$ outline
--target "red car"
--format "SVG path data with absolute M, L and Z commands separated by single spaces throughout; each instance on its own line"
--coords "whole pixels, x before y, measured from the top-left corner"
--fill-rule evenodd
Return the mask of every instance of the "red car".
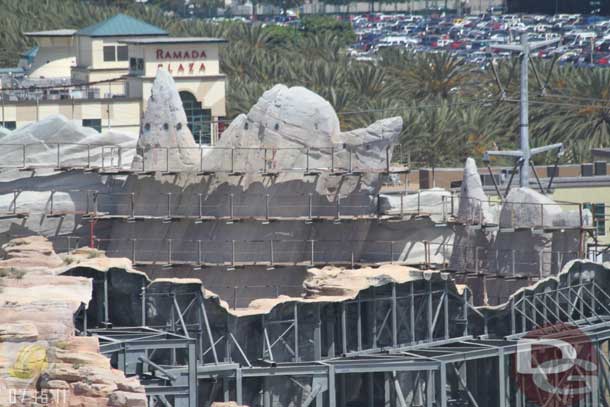
M 466 42 L 462 40 L 456 40 L 450 44 L 450 48 L 453 49 L 465 49 L 466 47 Z

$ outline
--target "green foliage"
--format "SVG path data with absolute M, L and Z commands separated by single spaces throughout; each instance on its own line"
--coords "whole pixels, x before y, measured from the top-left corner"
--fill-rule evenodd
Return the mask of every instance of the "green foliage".
M 295 28 L 286 26 L 273 25 L 271 26 L 265 27 L 265 32 L 268 34 L 269 38 L 268 42 L 270 46 L 283 47 L 291 47 L 295 46 L 302 37 L 301 33 Z
M 182 19 L 169 15 L 160 6 L 167 7 L 167 1 L 156 0 L 147 5 L 124 2 L 119 9 L 114 1 L 38 0 L 0 0 L 0 66 L 15 66 L 19 53 L 33 45 L 21 32 L 62 28 L 79 28 L 105 19 L 120 11 L 163 28 L 174 36 L 202 36 L 226 38 L 229 42 L 221 52 L 221 69 L 227 76 L 227 109 L 229 118 L 248 111 L 264 91 L 279 83 L 289 86 L 305 86 L 328 100 L 338 112 L 342 130 L 358 129 L 384 117 L 402 116 L 404 124 L 401 143 L 416 165 L 461 165 L 465 156 L 480 158 L 484 150 L 501 148 L 512 149 L 517 145 L 519 126 L 518 96 L 519 65 L 516 59 L 498 63 L 497 70 L 507 94 L 507 100 L 500 101 L 498 88 L 490 71 L 467 65 L 447 54 L 415 54 L 402 50 L 392 49 L 380 51 L 380 60 L 374 63 L 356 61 L 346 55 L 346 47 L 355 37 L 349 25 L 330 17 L 305 17 L 303 30 L 277 26 L 249 25 L 237 22 L 211 23 L 196 19 Z M 534 146 L 563 141 L 567 150 L 564 161 L 589 160 L 591 147 L 610 147 L 610 69 L 579 69 L 567 66 L 559 68 L 553 63 L 535 61 L 540 77 L 549 84 L 548 93 L 561 95 L 542 97 L 532 72 L 530 82 L 532 104 L 530 108 L 532 141 Z M 75 260 L 67 256 L 66 264 Z
M 303 30 L 307 35 L 317 35 L 323 33 L 331 33 L 340 39 L 343 45 L 349 44 L 356 40 L 356 37 L 351 26 L 348 22 L 341 21 L 333 17 L 323 16 L 306 16 L 302 18 Z

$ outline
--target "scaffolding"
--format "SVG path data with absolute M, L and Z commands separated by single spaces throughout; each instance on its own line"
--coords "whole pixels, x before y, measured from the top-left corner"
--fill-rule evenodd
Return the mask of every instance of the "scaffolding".
M 370 286 L 351 298 L 322 301 L 290 300 L 279 303 L 267 313 L 244 314 L 234 286 L 232 305 L 223 306 L 218 298 L 207 296 L 205 288 L 199 284 L 147 283 L 136 288 L 114 276 L 117 270 L 94 274 L 94 300 L 75 315 L 78 334 L 98 336 L 102 353 L 129 376 L 137 375 L 145 387 L 150 406 L 207 406 L 219 399 L 263 407 L 291 405 L 325 407 L 372 406 L 410 406 L 443 407 L 474 406 L 527 407 L 527 400 L 511 377 L 518 341 L 539 329 L 566 323 L 584 333 L 599 356 L 600 381 L 592 384 L 583 406 L 608 405 L 603 396 L 609 389 L 607 347 L 610 336 L 610 287 L 579 272 L 577 280 L 559 278 L 560 271 L 584 255 L 584 236 L 595 231 L 580 203 L 532 204 L 475 200 L 451 194 L 434 197 L 403 192 L 389 198 L 377 192 L 321 194 L 305 191 L 290 193 L 213 192 L 194 189 L 159 193 L 150 187 L 138 192 L 119 193 L 93 190 L 69 190 L 74 206 L 69 210 L 55 202 L 58 191 L 51 191 L 45 211 L 38 213 L 21 210 L 18 190 L 9 206 L 0 213 L 6 219 L 40 216 L 60 219 L 70 215 L 91 226 L 89 245 L 105 250 L 110 257 L 128 257 L 135 266 L 202 270 L 206 268 L 262 268 L 341 266 L 354 268 L 392 264 L 442 272 L 421 272 L 411 281 Z M 71 171 L 78 170 L 113 176 L 173 175 L 187 172 L 200 176 L 240 177 L 249 174 L 273 178 L 283 173 L 309 177 L 359 177 L 369 174 L 379 176 L 408 172 L 408 166 L 391 166 L 391 147 L 386 147 L 378 169 L 357 166 L 357 148 L 303 148 L 297 149 L 198 147 L 195 152 L 200 161 L 187 170 L 174 164 L 177 148 L 160 148 L 145 152 L 138 169 L 125 164 L 138 152 L 118 146 L 74 146 L 87 154 L 73 155 L 70 146 L 57 144 L 48 162 L 33 162 L 36 146 L 19 145 L 13 161 L 0 164 L 0 169 Z M 204 223 L 214 227 L 243 223 L 391 223 L 426 221 L 433 227 L 493 231 L 500 234 L 524 231 L 534 234 L 579 232 L 578 250 L 518 250 L 442 241 L 403 239 L 323 238 L 201 239 Z M 490 280 L 535 282 L 546 288 L 517 291 L 506 303 L 495 308 L 475 307 L 474 291 L 456 286 L 453 277 L 473 278 L 484 283 Z M 94 226 L 99 222 L 135 224 L 124 228 L 124 239 L 95 237 Z M 565 225 L 553 225 L 545 215 L 549 204 L 573 215 Z M 485 218 L 482 207 L 502 204 L 506 214 L 495 223 Z M 277 166 L 279 155 L 300 155 L 303 160 L 285 169 Z M 167 223 L 163 238 L 145 236 L 141 224 L 154 227 Z M 68 254 L 80 246 L 81 235 L 55 239 L 56 246 L 65 240 Z M 193 226 L 194 235 L 173 237 L 171 225 Z M 216 166 L 206 159 L 208 149 L 224 159 Z M 269 284 L 274 299 L 288 286 Z M 469 205 L 469 213 L 459 210 L 460 201 Z M 399 205 L 383 205 L 393 197 Z M 87 271 L 76 267 L 73 274 Z
M 87 329 L 85 306 L 76 320 L 82 334 L 99 336 L 102 351 L 129 375 L 137 374 L 145 385 L 152 406 L 156 399 L 164 405 L 207 405 L 219 399 L 265 407 L 283 404 L 277 399 L 290 387 L 302 406 L 346 406 L 355 380 L 363 386 L 365 394 L 357 397 L 366 406 L 518 406 L 528 405 L 512 374 L 520 340 L 537 330 L 568 324 L 587 340 L 595 351 L 599 378 L 587 382 L 590 389 L 580 406 L 608 406 L 605 394 L 610 388 L 607 344 L 610 339 L 610 297 L 607 292 L 607 277 L 587 278 L 588 263 L 574 265 L 568 274 L 547 281 L 545 287 L 534 286 L 513 295 L 502 308 L 473 307 L 469 290 L 458 291 L 447 274 L 424 273 L 416 280 L 405 283 L 392 283 L 363 290 L 355 298 L 332 302 L 287 302 L 267 313 L 240 317 L 222 311 L 214 300 L 203 296 L 202 289 L 171 287 L 166 290 L 143 286 L 139 296 L 141 303 L 140 326 Z M 167 319 L 149 316 L 150 303 L 169 310 Z M 103 318 L 110 322 L 114 316 L 106 314 Z M 567 330 L 566 338 L 575 333 Z
M 14 169 L 24 171 L 48 170 L 61 171 L 81 170 L 95 172 L 105 175 L 148 175 L 156 173 L 171 174 L 186 172 L 204 176 L 218 174 L 225 174 L 236 176 L 252 173 L 275 177 L 282 173 L 296 173 L 314 177 L 323 173 L 338 176 L 359 176 L 363 174 L 401 174 L 409 172 L 408 159 L 399 154 L 399 166 L 392 165 L 392 146 L 384 147 L 379 168 L 365 167 L 358 163 L 357 157 L 369 146 L 365 144 L 349 147 L 230 147 L 201 145 L 196 147 L 152 147 L 139 157 L 139 165 L 132 167 L 132 159 L 138 155 L 138 148 L 111 144 L 57 143 L 27 143 L 23 144 L 11 143 L 0 143 L 0 148 L 8 159 L 0 163 L 0 170 Z M 283 156 L 290 157 L 302 157 L 301 164 L 284 167 L 278 165 Z M 176 158 L 183 155 L 197 157 L 188 169 Z M 208 160 L 208 155 L 213 154 L 217 161 Z

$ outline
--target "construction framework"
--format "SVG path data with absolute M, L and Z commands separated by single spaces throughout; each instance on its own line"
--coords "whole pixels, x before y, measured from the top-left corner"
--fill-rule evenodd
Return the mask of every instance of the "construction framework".
M 177 147 L 155 147 L 148 150 L 146 155 L 142 156 L 140 165 L 132 169 L 129 159 L 137 155 L 137 147 L 127 147 L 119 145 L 105 144 L 76 143 L 20 144 L 0 143 L 0 149 L 5 149 L 8 159 L 0 165 L 1 170 L 16 169 L 22 171 L 34 171 L 43 169 L 58 171 L 83 170 L 96 172 L 105 175 L 125 175 L 129 174 L 146 175 L 157 172 L 165 174 L 173 174 L 181 172 L 192 172 L 202 175 L 224 174 L 239 176 L 249 173 L 257 173 L 267 176 L 276 176 L 282 173 L 299 173 L 312 176 L 327 173 L 333 175 L 348 175 L 406 173 L 410 167 L 402 165 L 397 167 L 391 165 L 391 151 L 395 148 L 400 151 L 400 147 L 388 146 L 384 148 L 385 164 L 383 169 L 362 167 L 356 164 L 354 156 L 358 154 L 357 148 L 339 147 L 223 147 L 219 146 Z M 187 171 L 183 166 L 172 167 L 178 153 L 195 153 L 199 162 Z M 303 166 L 277 167 L 278 157 L 284 154 L 292 156 L 296 154 L 303 157 Z M 223 158 L 221 166 L 212 166 L 206 156 L 213 152 Z M 46 154 L 50 157 L 47 162 L 41 161 L 40 154 Z M 338 165 L 339 157 L 347 161 L 344 166 Z M 74 156 L 74 150 L 80 150 L 81 156 Z M 406 160 L 400 152 L 401 162 Z M 247 169 L 243 163 L 247 161 L 249 163 Z M 242 160 L 245 154 L 249 160 Z
M 362 290 L 355 298 L 336 302 L 305 303 L 291 302 L 270 313 L 239 318 L 226 313 L 220 315 L 213 300 L 204 297 L 201 290 L 174 288 L 164 292 L 144 287 L 140 293 L 141 306 L 140 327 L 111 327 L 112 315 L 104 314 L 106 328 L 87 329 L 87 311 L 76 315 L 81 334 L 99 336 L 102 352 L 112 357 L 113 363 L 130 375 L 137 374 L 145 384 L 151 405 L 206 406 L 218 398 L 268 407 L 276 404 L 288 385 L 300 389 L 299 402 L 302 406 L 346 406 L 354 379 L 364 384 L 367 406 L 522 406 L 528 405 L 512 374 L 520 340 L 538 330 L 566 323 L 586 337 L 596 356 L 598 375 L 586 382 L 590 389 L 580 406 L 609 406 L 605 396 L 610 389 L 607 345 L 610 338 L 610 297 L 600 281 L 586 277 L 584 264 L 567 278 L 553 279 L 546 288 L 525 290 L 515 294 L 501 310 L 474 308 L 469 290 L 457 291 L 446 274 L 424 272 L 418 282 L 394 283 Z M 171 308 L 169 320 L 149 320 L 147 310 L 152 302 Z M 473 366 L 483 367 L 484 384 L 470 371 Z M 258 336 L 256 341 L 245 336 Z M 244 328 L 250 335 L 243 336 Z

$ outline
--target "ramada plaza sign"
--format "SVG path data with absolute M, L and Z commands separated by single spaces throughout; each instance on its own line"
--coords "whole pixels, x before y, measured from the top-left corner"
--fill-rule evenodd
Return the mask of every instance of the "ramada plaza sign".
M 159 63 L 157 68 L 165 68 L 169 73 L 176 74 L 199 74 L 205 72 L 205 65 L 202 59 L 206 58 L 206 53 L 202 50 L 174 50 L 156 49 L 155 55 L 158 61 L 167 61 L 167 63 Z

